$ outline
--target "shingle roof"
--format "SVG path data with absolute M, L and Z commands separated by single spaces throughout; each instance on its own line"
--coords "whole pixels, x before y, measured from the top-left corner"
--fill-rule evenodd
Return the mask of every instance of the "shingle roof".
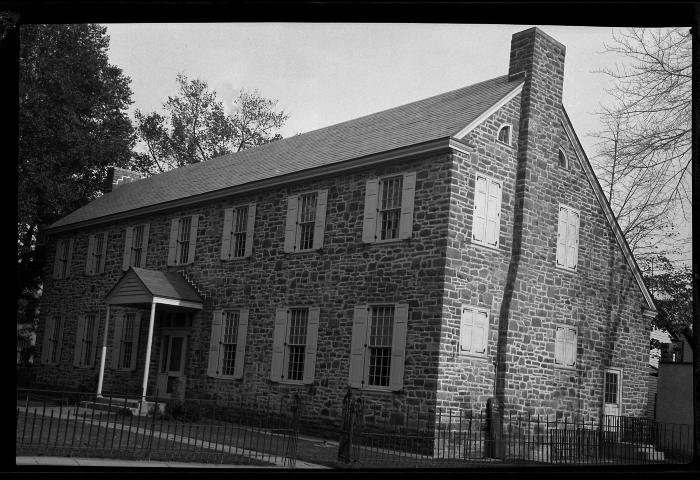
M 145 269 L 134 267 L 130 267 L 153 296 L 195 302 L 200 303 L 203 301 L 194 289 L 180 274 L 173 272 L 164 272 Z
M 216 158 L 205 162 L 186 166 L 124 185 L 84 206 L 51 225 L 50 229 L 177 200 L 192 196 L 353 159 L 452 136 L 520 85 L 522 80 L 509 82 L 506 75 L 397 107 L 250 149 Z

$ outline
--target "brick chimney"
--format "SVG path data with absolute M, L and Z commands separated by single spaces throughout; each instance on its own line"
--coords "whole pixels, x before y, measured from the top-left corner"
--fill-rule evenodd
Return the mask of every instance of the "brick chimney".
M 107 173 L 103 186 L 103 192 L 106 193 L 110 192 L 122 185 L 144 178 L 140 173 L 117 167 L 109 167 Z

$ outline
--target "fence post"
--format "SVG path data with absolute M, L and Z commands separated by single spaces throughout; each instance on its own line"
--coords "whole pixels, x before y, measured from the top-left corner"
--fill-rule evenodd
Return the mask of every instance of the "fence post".
M 504 459 L 504 442 L 502 434 L 502 419 L 503 407 L 496 398 L 492 397 L 487 400 L 486 409 L 486 422 L 487 438 L 485 446 L 485 456 L 488 458 L 495 458 Z

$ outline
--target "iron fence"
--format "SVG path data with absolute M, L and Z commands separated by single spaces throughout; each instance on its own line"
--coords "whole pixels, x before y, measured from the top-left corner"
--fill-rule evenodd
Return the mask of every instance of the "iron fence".
M 271 410 L 268 405 L 256 405 L 254 401 L 229 402 L 218 400 L 188 399 L 181 401 L 162 400 L 156 397 L 147 397 L 144 402 L 137 398 L 120 395 L 103 395 L 99 398 L 94 394 L 70 391 L 32 390 L 19 388 L 17 392 L 16 413 L 16 453 L 24 455 L 38 454 L 47 455 L 190 461 L 213 463 L 295 466 L 297 455 L 298 423 L 298 400 Z
M 606 416 L 596 420 L 577 419 L 564 416 L 543 416 L 516 414 L 495 415 L 484 410 L 476 412 L 442 408 L 399 412 L 381 412 L 381 419 L 365 407 L 358 414 L 363 421 L 353 423 L 352 446 L 345 445 L 345 454 L 338 460 L 359 467 L 385 467 L 392 466 L 427 467 L 476 467 L 521 464 L 630 465 L 662 463 L 684 464 L 693 460 L 692 430 L 689 425 L 660 424 L 650 419 Z M 346 425 L 353 422 L 346 419 Z

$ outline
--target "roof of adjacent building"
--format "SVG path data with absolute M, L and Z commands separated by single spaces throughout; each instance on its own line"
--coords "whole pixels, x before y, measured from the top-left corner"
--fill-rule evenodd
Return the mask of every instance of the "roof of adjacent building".
M 201 303 L 202 299 L 193 287 L 187 282 L 183 276 L 175 272 L 164 272 L 145 269 L 132 266 L 109 293 L 108 297 L 116 293 L 123 282 L 130 274 L 135 274 L 151 296 L 179 300 Z
M 120 186 L 52 224 L 49 229 L 71 225 L 129 211 L 171 202 L 203 194 L 380 153 L 452 136 L 469 124 L 522 84 L 522 78 L 509 82 L 506 75 L 493 79 L 362 117 L 200 163 L 189 165 Z

